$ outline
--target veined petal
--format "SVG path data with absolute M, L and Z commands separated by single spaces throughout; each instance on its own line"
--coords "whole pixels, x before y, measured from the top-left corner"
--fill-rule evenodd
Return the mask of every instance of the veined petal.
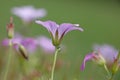
M 55 33 L 56 31 L 59 26 L 59 25 L 52 21 L 44 21 L 46 22 L 39 21 L 35 21 L 36 23 L 41 25 L 47 29 L 51 34 L 52 32 L 52 35 L 55 39 Z
M 87 54 L 84 59 L 80 69 L 83 70 L 84 70 L 86 62 L 92 59 L 95 55 L 96 54 L 91 53 L 89 54 Z
M 67 33 L 73 30 L 76 30 L 83 31 L 83 29 L 79 27 L 76 27 L 79 25 L 77 24 L 78 25 L 74 24 L 76 25 L 68 23 L 63 23 L 63 25 L 62 23 L 58 29 L 59 35 L 58 34 L 60 40 L 66 33 Z

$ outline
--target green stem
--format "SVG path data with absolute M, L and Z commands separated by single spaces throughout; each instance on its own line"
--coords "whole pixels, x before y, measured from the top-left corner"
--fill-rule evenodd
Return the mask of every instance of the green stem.
M 113 78 L 114 74 L 112 74 L 109 80 L 113 80 Z
M 8 74 L 11 61 L 12 57 L 11 49 L 12 45 L 11 47 L 11 42 L 10 40 L 9 44 L 10 42 L 9 47 L 10 45 L 8 57 L 8 61 L 6 65 L 6 68 L 5 73 L 3 79 L 3 80 L 7 80 L 7 78 Z
M 111 75 L 106 65 L 104 63 L 104 67 L 108 75 L 108 77 L 111 77 Z
M 109 78 L 107 79 L 109 80 L 113 80 L 113 78 L 114 74 L 110 74 L 110 73 L 106 65 L 104 65 L 104 67 L 107 72 Z
M 56 50 L 54 56 L 53 66 L 52 67 L 51 76 L 50 80 L 53 80 L 54 76 L 54 72 L 56 63 L 57 55 L 60 50 L 60 48 L 56 48 Z

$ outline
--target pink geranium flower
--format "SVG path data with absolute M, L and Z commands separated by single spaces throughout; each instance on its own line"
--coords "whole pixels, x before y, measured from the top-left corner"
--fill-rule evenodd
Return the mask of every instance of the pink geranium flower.
M 16 50 L 18 50 L 18 46 L 20 45 L 24 46 L 29 53 L 31 53 L 35 52 L 35 51 L 37 48 L 36 40 L 33 38 L 26 38 L 20 35 L 15 35 L 15 37 L 11 40 L 12 44 Z M 2 41 L 2 45 L 5 46 L 9 46 L 9 39 L 5 39 Z M 16 44 L 17 44 L 18 45 L 16 45 Z M 14 46 L 14 45 L 15 45 L 15 46 Z
M 62 40 L 64 35 L 65 35 L 69 32 L 73 30 L 76 30 L 83 31 L 83 29 L 77 26 L 80 26 L 78 24 L 64 23 L 59 25 L 56 23 L 52 21 L 44 21 L 46 22 L 41 21 L 37 20 L 39 21 L 36 21 L 36 23 L 41 25 L 47 29 L 51 35 L 52 37 L 52 41 L 54 46 L 59 46 Z
M 87 54 L 84 59 L 81 67 L 81 70 L 84 70 L 86 62 L 90 60 L 92 60 L 98 63 L 99 64 L 104 64 L 108 66 L 112 66 L 117 59 L 118 54 L 118 50 L 117 50 L 113 47 L 109 45 L 105 45 L 99 46 L 100 45 L 95 45 L 93 51 L 94 49 L 94 52 Z
M 44 17 L 46 14 L 46 10 L 42 8 L 38 9 L 36 9 L 32 6 L 23 6 L 21 7 L 16 7 L 12 8 L 12 13 L 17 16 L 21 18 L 23 21 L 24 22 L 28 23 L 36 19 Z

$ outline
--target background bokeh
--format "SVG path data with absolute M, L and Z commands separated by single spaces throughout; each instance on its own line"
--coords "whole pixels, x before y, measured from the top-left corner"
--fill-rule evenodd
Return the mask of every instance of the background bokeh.
M 63 60 L 69 64 L 69 67 L 65 66 L 63 66 L 60 70 L 56 71 L 55 76 L 55 80 L 105 80 L 106 73 L 103 68 L 102 68 L 91 62 L 88 62 L 84 71 L 80 71 L 80 66 L 85 55 L 90 52 L 92 51 L 92 46 L 95 44 L 109 44 L 113 46 L 117 49 L 119 50 L 120 48 L 120 1 L 118 0 L 1 0 L 0 3 L 0 38 L 1 42 L 5 37 L 6 39 L 6 25 L 9 21 L 9 17 L 13 15 L 14 20 L 15 28 L 16 31 L 20 31 L 20 27 L 22 26 L 22 21 L 16 16 L 15 16 L 11 13 L 11 9 L 14 7 L 24 6 L 28 5 L 32 5 L 36 7 L 37 8 L 45 8 L 47 11 L 47 16 L 41 19 L 41 20 L 45 21 L 47 20 L 51 20 L 55 21 L 60 24 L 61 23 L 67 22 L 72 23 L 79 23 L 84 30 L 84 32 L 74 31 L 71 32 L 65 36 L 62 42 L 66 47 L 66 53 L 64 54 L 59 54 L 58 56 L 62 58 Z M 23 35 L 30 37 L 36 37 L 34 36 L 44 35 L 50 37 L 49 34 L 46 29 L 43 28 L 33 22 L 32 23 L 29 27 L 30 33 L 24 34 Z M 3 58 L 4 55 L 3 50 L 0 50 L 0 58 Z M 118 80 L 120 79 L 119 74 L 120 76 L 120 74 L 119 70 L 115 77 Z M 0 64 L 1 67 L 3 65 L 1 64 Z M 38 54 L 40 53 L 35 53 Z

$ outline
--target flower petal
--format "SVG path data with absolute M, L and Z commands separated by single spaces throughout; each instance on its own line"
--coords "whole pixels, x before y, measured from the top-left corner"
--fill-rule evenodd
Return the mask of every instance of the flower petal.
M 16 7 L 12 8 L 11 12 L 15 15 L 19 17 L 25 22 L 31 22 L 31 21 L 36 19 L 37 18 L 41 18 L 45 16 L 46 14 L 46 10 L 44 9 L 36 9 L 32 6 L 24 6 L 20 7 Z
M 84 70 L 86 62 L 92 59 L 95 55 L 96 54 L 91 53 L 89 55 L 88 53 L 85 57 L 80 69 L 83 70 Z
M 52 35 L 55 39 L 55 33 L 56 31 L 59 26 L 59 25 L 52 21 L 44 21 L 46 22 L 39 21 L 35 21 L 36 23 L 41 25 L 47 29 L 51 34 L 52 32 Z
M 9 44 L 9 39 L 4 39 L 2 42 L 2 46 L 8 46 Z
M 37 48 L 36 40 L 33 38 L 26 38 L 22 40 L 21 43 L 27 50 L 30 54 L 31 53 L 35 52 L 35 51 Z
M 52 41 L 48 38 L 44 36 L 39 37 L 37 39 L 37 43 L 42 49 L 45 53 L 54 53 L 55 49 L 55 48 L 52 43 Z
M 21 38 L 13 38 L 12 40 L 12 44 L 20 44 L 22 40 Z M 5 39 L 2 41 L 2 45 L 5 46 L 9 46 L 9 39 Z
M 117 50 L 113 47 L 109 45 L 105 44 L 103 45 L 94 45 L 93 49 L 94 47 L 94 51 L 96 51 L 102 55 L 102 56 L 105 60 L 107 64 L 112 64 L 117 57 L 118 53 L 118 50 Z
M 24 21 L 28 21 L 34 18 L 32 17 L 34 14 L 34 10 L 33 6 L 24 6 L 22 7 L 15 7 L 12 9 L 12 13 L 17 16 L 19 17 Z
M 39 18 L 40 16 L 40 18 L 45 16 L 47 13 L 45 9 L 40 9 L 36 10 L 34 14 L 36 14 L 34 16 L 35 18 Z
M 73 30 L 76 30 L 83 31 L 83 29 L 79 27 L 75 27 L 79 25 L 77 24 L 78 25 L 74 24 L 76 25 L 68 23 L 63 23 L 63 25 L 62 23 L 58 29 L 59 35 L 58 34 L 60 40 L 66 33 L 67 33 Z

